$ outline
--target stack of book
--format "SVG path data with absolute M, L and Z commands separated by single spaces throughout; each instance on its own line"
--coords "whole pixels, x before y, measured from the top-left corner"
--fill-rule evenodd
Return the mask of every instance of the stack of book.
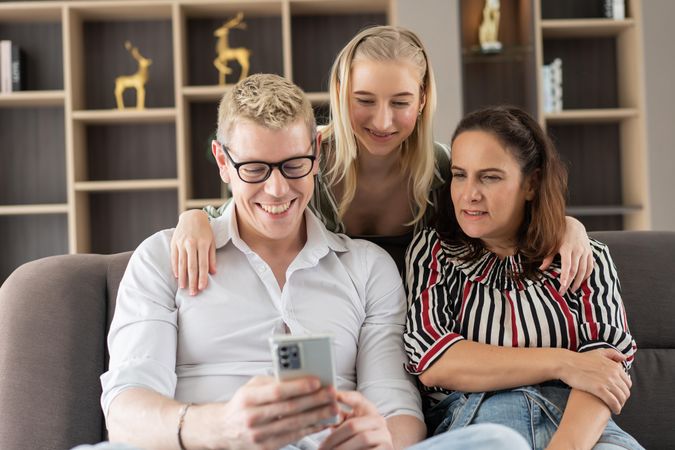
M 616 20 L 620 20 L 625 19 L 625 0 L 604 0 L 604 11 L 605 17 Z
M 0 43 L 0 92 L 7 93 L 22 90 L 22 70 L 21 51 L 18 45 L 9 40 L 2 40 Z
M 560 58 L 556 58 L 549 65 L 544 65 L 542 69 L 544 109 L 544 113 L 558 112 L 563 109 L 562 67 L 562 61 Z

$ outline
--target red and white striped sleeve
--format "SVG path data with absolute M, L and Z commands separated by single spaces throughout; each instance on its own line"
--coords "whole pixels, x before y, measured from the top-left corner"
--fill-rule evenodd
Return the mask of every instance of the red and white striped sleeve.
M 429 367 L 450 347 L 465 338 L 459 333 L 459 324 L 455 319 L 453 312 L 459 286 L 448 283 L 459 283 L 459 277 L 448 276 L 454 271 L 445 254 L 439 237 L 435 230 L 426 228 L 416 234 L 408 250 L 406 261 L 406 280 L 405 284 L 408 307 L 404 344 L 409 359 L 408 372 L 418 375 Z
M 627 356 L 625 367 L 629 369 L 633 361 L 637 347 L 636 343 L 629 330 L 625 311 L 620 292 L 620 285 L 615 266 L 612 260 L 607 246 L 597 241 L 591 240 L 595 266 L 591 275 L 582 285 L 578 294 L 579 304 L 579 335 L 580 339 L 578 351 L 582 352 L 600 348 L 613 348 Z

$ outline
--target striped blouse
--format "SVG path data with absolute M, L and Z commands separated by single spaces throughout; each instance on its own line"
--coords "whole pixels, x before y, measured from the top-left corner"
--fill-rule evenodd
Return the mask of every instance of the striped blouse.
M 404 340 L 410 363 L 408 369 L 410 373 L 420 374 L 433 364 L 451 346 L 464 339 L 487 344 L 510 347 L 557 347 L 581 352 L 601 348 L 613 348 L 628 356 L 625 366 L 629 369 L 637 346 L 629 331 L 621 298 L 619 280 L 607 246 L 595 240 L 590 240 L 596 266 L 591 275 L 576 292 L 567 291 L 562 297 L 558 292 L 560 268 L 558 259 L 544 272 L 539 280 L 522 279 L 516 282 L 508 274 L 520 272 L 520 255 L 502 258 L 489 251 L 475 261 L 463 262 L 459 258 L 469 250 L 462 244 L 449 244 L 442 241 L 435 230 L 426 228 L 416 235 L 408 250 L 406 289 L 409 309 Z M 450 392 L 439 388 L 427 390 L 435 400 Z

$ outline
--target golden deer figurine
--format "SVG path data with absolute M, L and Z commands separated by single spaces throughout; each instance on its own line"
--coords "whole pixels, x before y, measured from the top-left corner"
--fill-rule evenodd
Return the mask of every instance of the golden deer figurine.
M 479 28 L 479 40 L 481 48 L 484 52 L 497 52 L 501 50 L 502 46 L 501 42 L 498 41 L 498 36 L 500 16 L 500 0 L 486 0 L 483 12 L 483 20 Z
M 120 76 L 115 79 L 115 93 L 117 108 L 121 110 L 125 108 L 123 100 L 123 92 L 128 88 L 135 88 L 137 100 L 136 109 L 144 109 L 145 105 L 145 85 L 148 80 L 148 67 L 152 64 L 152 60 L 144 57 L 140 53 L 137 47 L 132 46 L 131 42 L 125 41 L 125 48 L 130 52 L 132 56 L 138 63 L 138 71 L 132 75 Z
M 232 70 L 227 65 L 228 61 L 235 60 L 240 64 L 241 68 L 240 81 L 248 75 L 249 65 L 250 50 L 244 47 L 232 48 L 229 45 L 229 33 L 230 29 L 246 29 L 246 24 L 243 20 L 243 13 L 239 12 L 233 19 L 225 22 L 222 26 L 215 30 L 214 34 L 218 39 L 216 46 L 217 57 L 213 61 L 214 66 L 219 70 L 219 84 L 224 86 L 226 75 L 231 74 Z

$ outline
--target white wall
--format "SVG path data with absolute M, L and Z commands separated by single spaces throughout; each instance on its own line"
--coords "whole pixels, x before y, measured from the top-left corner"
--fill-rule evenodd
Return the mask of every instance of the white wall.
M 412 30 L 419 35 L 428 51 L 435 75 L 438 90 L 437 109 L 434 126 L 435 139 L 441 142 L 449 143 L 453 130 L 462 116 L 461 77 L 461 69 L 460 65 L 461 49 L 459 23 L 459 6 L 457 0 L 397 0 L 395 10 L 396 23 Z
M 652 228 L 656 230 L 675 230 L 675 76 L 675 43 L 673 39 L 673 22 L 675 18 L 675 2 L 671 0 L 642 0 L 642 5 L 646 103 L 646 116 L 652 219 Z

